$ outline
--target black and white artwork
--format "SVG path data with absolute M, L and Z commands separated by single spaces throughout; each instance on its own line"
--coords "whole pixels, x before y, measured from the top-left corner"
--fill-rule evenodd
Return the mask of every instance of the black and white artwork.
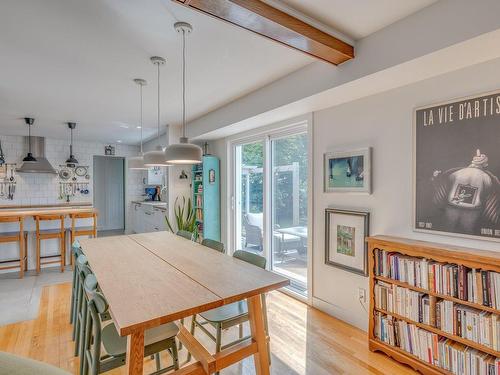
M 453 235 L 495 240 L 500 240 L 500 91 L 479 96 L 466 98 L 416 109 L 414 128 L 414 166 L 415 178 L 414 225 L 416 231 L 440 232 Z

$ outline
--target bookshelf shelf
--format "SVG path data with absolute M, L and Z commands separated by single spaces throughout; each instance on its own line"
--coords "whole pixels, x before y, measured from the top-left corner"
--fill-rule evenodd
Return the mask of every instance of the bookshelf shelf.
M 398 281 L 393 279 L 380 276 L 374 276 L 375 279 L 388 283 L 394 284 L 408 289 L 427 294 L 442 299 L 452 301 L 456 303 L 493 313 L 500 315 L 500 310 L 479 304 L 471 302 L 457 298 L 447 295 L 438 293 L 425 289 L 413 286 L 407 283 Z
M 426 324 L 420 323 L 416 321 L 407 318 L 398 314 L 389 312 L 379 308 L 375 308 L 375 310 L 387 315 L 393 316 L 396 319 L 405 321 L 418 327 L 447 338 L 471 347 L 483 352 L 490 354 L 496 357 L 500 357 L 500 353 L 492 349 L 482 345 L 478 343 L 446 332 Z
M 377 275 L 378 268 L 381 264 L 378 258 L 379 250 L 398 254 L 402 257 L 433 263 L 437 262 L 446 267 L 455 266 L 462 267 L 469 271 L 473 269 L 477 271 L 500 272 L 500 253 L 457 247 L 434 243 L 387 236 L 374 236 L 367 239 L 369 251 L 368 255 L 370 286 L 369 293 L 370 299 L 369 322 L 369 346 L 371 351 L 380 351 L 424 374 L 451 374 L 447 370 L 429 363 L 415 355 L 389 343 L 395 342 L 386 336 L 381 338 L 377 337 L 380 333 L 380 317 L 384 319 L 389 316 L 404 325 L 408 324 L 413 325 L 415 330 L 426 331 L 428 335 L 437 335 L 456 348 L 468 347 L 473 350 L 495 358 L 500 358 L 500 352 L 490 347 L 469 339 L 457 335 L 451 334 L 432 325 L 422 323 L 382 308 L 376 305 L 375 286 L 379 282 L 386 284 L 389 290 L 396 290 L 390 288 L 389 284 L 408 289 L 413 292 L 429 295 L 431 314 L 436 314 L 436 301 L 440 300 L 453 302 L 453 307 L 460 309 L 473 309 L 479 313 L 500 315 L 498 298 L 496 303 L 489 303 L 494 307 L 484 306 L 479 298 L 478 303 L 429 290 L 426 283 L 413 281 L 418 279 L 412 274 L 410 280 L 418 286 L 414 286 L 406 282 L 408 278 L 396 276 L 397 280 L 387 276 L 387 272 L 382 272 L 384 276 Z M 391 318 L 383 327 L 391 332 Z M 495 296 L 495 290 L 490 283 L 486 284 Z M 383 266 L 388 268 L 394 264 L 388 261 Z M 496 372 L 499 367 L 496 360 L 495 365 Z M 491 274 L 492 278 L 499 275 Z M 452 308 L 451 313 L 456 313 Z

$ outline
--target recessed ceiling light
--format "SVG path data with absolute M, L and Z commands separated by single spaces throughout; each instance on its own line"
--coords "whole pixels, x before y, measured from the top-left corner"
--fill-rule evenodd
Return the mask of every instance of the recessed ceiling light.
M 138 129 L 139 129 L 143 128 L 140 126 L 135 127 Z
M 120 125 L 121 129 L 122 128 L 128 129 L 130 127 L 127 125 Z
M 117 143 L 122 143 L 122 140 L 117 140 Z

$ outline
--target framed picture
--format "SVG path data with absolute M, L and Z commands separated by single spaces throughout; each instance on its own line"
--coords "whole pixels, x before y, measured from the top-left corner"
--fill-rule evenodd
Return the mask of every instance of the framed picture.
M 342 151 L 325 153 L 324 158 L 324 188 L 325 192 L 348 192 L 371 193 L 371 147 L 349 151 Z
M 500 241 L 500 150 L 498 141 L 500 137 L 500 91 L 449 101 L 415 109 L 413 130 L 414 144 L 414 193 L 413 226 L 415 231 L 420 231 L 496 241 Z
M 325 264 L 331 265 L 364 276 L 368 276 L 367 257 L 367 244 L 365 239 L 369 234 L 369 212 L 343 210 L 331 208 L 325 209 L 325 230 L 326 234 L 325 243 Z

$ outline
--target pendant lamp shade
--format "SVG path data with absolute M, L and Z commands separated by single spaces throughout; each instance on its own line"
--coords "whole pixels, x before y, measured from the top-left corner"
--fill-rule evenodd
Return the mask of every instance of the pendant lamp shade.
M 133 81 L 140 86 L 140 91 L 140 155 L 138 156 L 128 158 L 128 165 L 129 169 L 138 170 L 147 170 L 148 168 L 144 165 L 143 152 L 143 93 L 143 87 L 148 83 L 143 79 L 137 78 Z
M 155 150 L 146 152 L 143 157 L 144 166 L 149 167 L 158 167 L 169 166 L 170 164 L 165 161 L 165 157 L 162 145 L 158 145 Z M 157 66 L 158 90 L 158 103 L 157 124 L 158 130 L 157 134 L 158 140 L 160 137 L 160 65 L 165 65 L 166 61 L 163 57 L 156 56 L 151 57 L 151 62 Z
M 174 24 L 175 30 L 182 35 L 182 78 L 183 82 L 182 91 L 182 136 L 180 139 L 178 144 L 169 145 L 165 151 L 165 155 L 164 156 L 167 163 L 174 165 L 197 164 L 201 163 L 203 153 L 201 147 L 194 144 L 189 143 L 185 133 L 186 121 L 186 45 L 185 41 L 186 35 L 192 32 L 192 27 L 189 23 L 183 22 L 178 22 Z

